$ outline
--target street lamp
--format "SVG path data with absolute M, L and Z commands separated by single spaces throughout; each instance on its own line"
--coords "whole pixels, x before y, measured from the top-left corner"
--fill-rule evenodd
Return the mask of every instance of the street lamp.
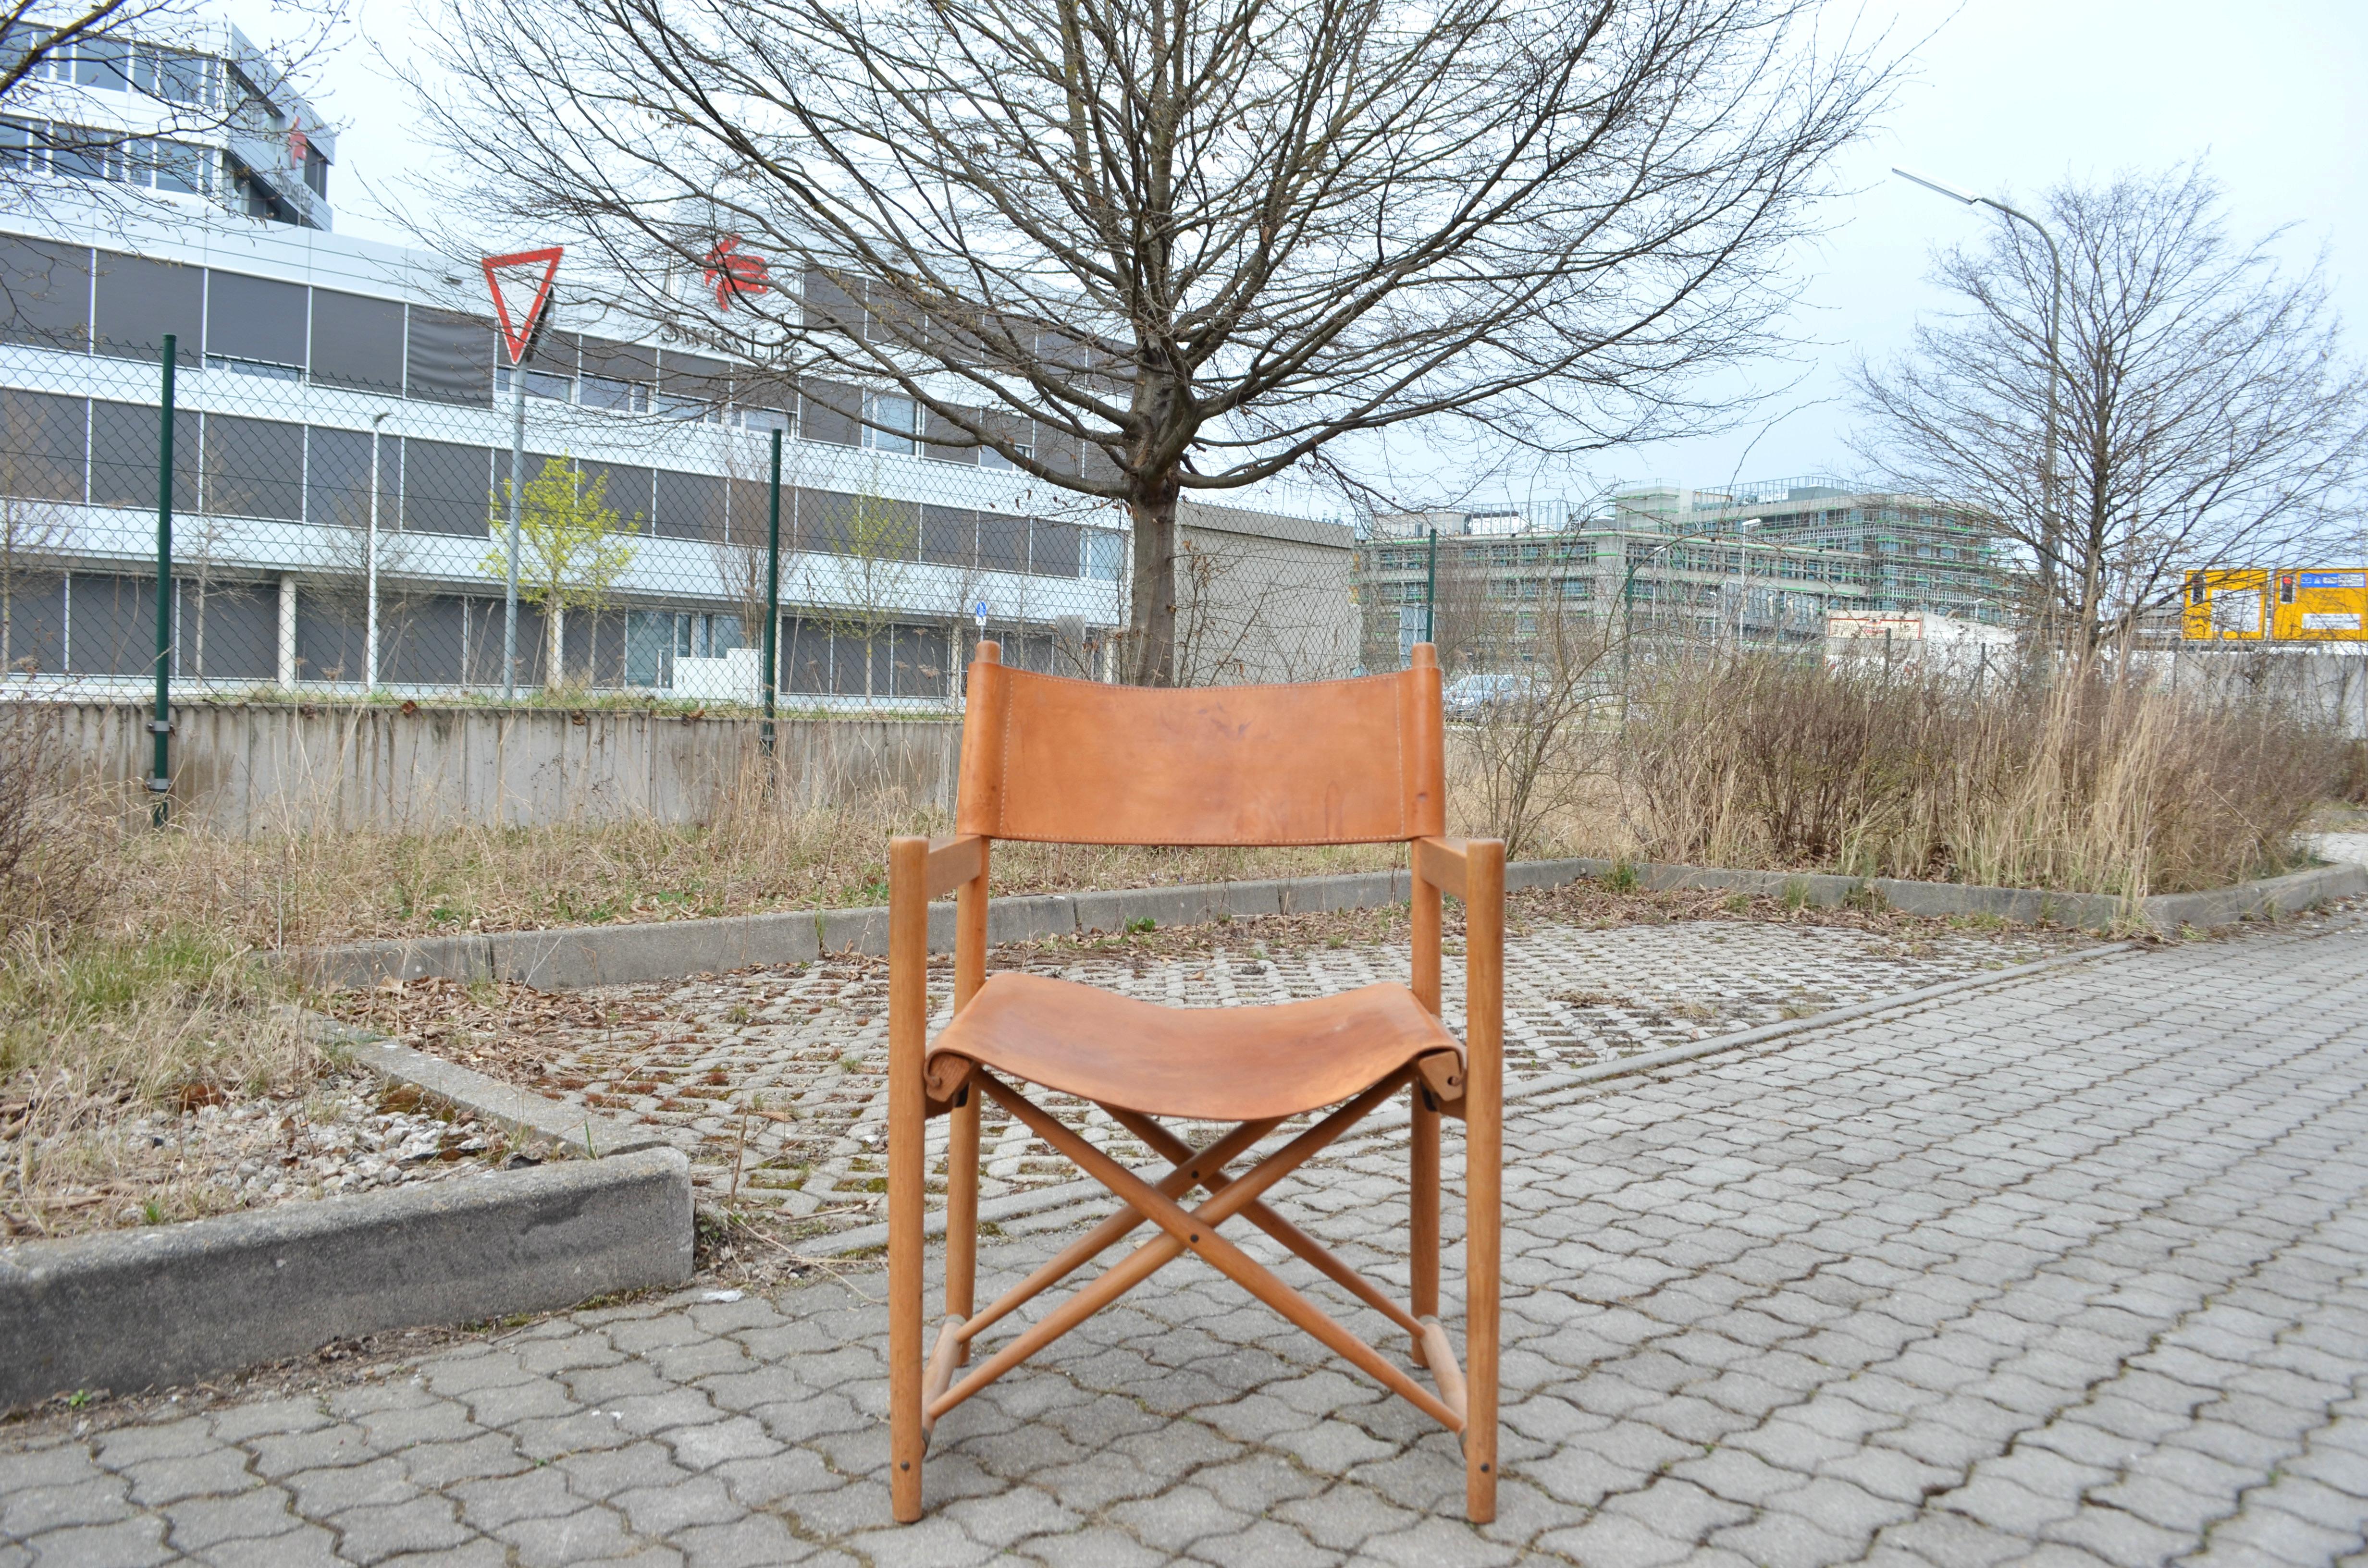
M 2043 434 L 2041 573 L 2047 588 L 2048 616 L 2055 614 L 2055 584 L 2060 542 L 2055 499 L 2058 388 L 2061 371 L 2058 349 L 2062 288 L 2061 255 L 2049 231 L 2035 219 L 1995 199 L 1975 195 L 1896 166 L 1890 172 L 1926 188 L 1965 205 L 1986 205 L 2011 220 L 2029 225 L 2042 239 L 2049 252 L 2053 277 L 2047 345 L 2049 376 L 2045 424 Z

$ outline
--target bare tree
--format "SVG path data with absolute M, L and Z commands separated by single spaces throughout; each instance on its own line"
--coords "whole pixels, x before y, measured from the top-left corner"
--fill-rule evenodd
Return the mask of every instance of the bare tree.
M 2228 239 L 2218 189 L 2193 165 L 2150 176 L 2128 175 L 2102 187 L 2058 186 L 2043 209 L 2063 251 L 2065 271 L 2056 494 L 2042 494 L 2049 368 L 2045 344 L 2052 274 L 2044 244 L 2021 226 L 2001 222 L 1984 245 L 1941 253 L 1935 278 L 1959 308 L 1940 322 L 1918 324 L 1912 349 L 1890 364 L 1857 366 L 1853 383 L 1865 425 L 1858 446 L 1902 488 L 1946 497 L 1984 513 L 2022 554 L 2045 615 L 2081 658 L 2131 634 L 2140 615 L 2176 598 L 2185 571 L 2223 564 L 2274 564 L 2329 535 L 2368 455 L 2368 378 L 2343 356 L 2319 267 L 2283 277 L 2268 253 L 2275 235 L 2246 246 Z
M 1188 528 L 1179 541 L 1177 568 L 1177 642 L 1175 678 L 1178 685 L 1216 685 L 1273 680 L 1306 680 L 1347 675 L 1355 659 L 1353 616 L 1345 568 L 1330 579 L 1312 570 L 1286 546 L 1230 533 Z
M 864 651 L 863 694 L 868 703 L 875 699 L 879 653 L 884 636 L 893 659 L 893 638 L 909 596 L 905 586 L 914 574 L 919 547 L 917 507 L 880 496 L 875 484 L 847 499 L 824 524 L 830 531 L 829 565 L 820 567 L 811 551 L 805 556 L 803 599 L 814 608 L 806 613 L 813 622 L 834 632 L 834 642 L 859 642 Z
M 1461 713 L 1469 722 L 1459 727 L 1464 765 L 1470 768 L 1474 806 L 1486 832 L 1504 840 L 1508 857 L 1534 856 L 1556 816 L 1568 812 L 1604 775 L 1603 757 L 1589 752 L 1589 736 L 1617 707 L 1615 689 L 1606 678 L 1621 636 L 1618 621 L 1551 604 L 1538 613 L 1516 643 L 1503 646 L 1490 662 L 1509 669 L 1478 704 Z M 1515 618 L 1502 614 L 1492 618 L 1492 625 L 1510 632 Z
M 1687 401 L 1692 374 L 1773 347 L 1790 288 L 1779 269 L 1839 149 L 1875 108 L 1888 75 L 1863 41 L 1818 38 L 1813 0 L 1443 0 L 1423 6 L 1373 0 L 945 0 L 895 6 L 854 0 L 445 0 L 451 89 L 426 97 L 430 121 L 467 174 L 441 206 L 452 223 L 571 238 L 628 312 L 803 380 L 805 405 L 838 421 L 986 458 L 1058 487 L 1126 505 L 1135 538 L 1125 676 L 1143 684 L 1174 678 L 1177 501 L 1321 463 L 1327 444 L 1415 420 L 1459 417 L 1479 427 L 1467 450 L 1571 453 L 1697 424 L 1710 412 Z
M 1486 536 L 1441 540 L 1427 621 L 1443 669 L 1452 676 L 1467 673 L 1503 672 L 1515 667 L 1520 658 L 1520 638 L 1519 578 L 1510 570 L 1499 575 L 1491 574 L 1488 556 L 1491 540 Z

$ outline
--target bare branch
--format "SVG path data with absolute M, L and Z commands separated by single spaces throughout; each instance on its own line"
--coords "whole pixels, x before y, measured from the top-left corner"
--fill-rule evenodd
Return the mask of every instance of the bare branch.
M 2328 541 L 2368 458 L 2368 376 L 2343 356 L 2319 268 L 2281 277 L 2263 241 L 2242 247 L 2226 237 L 2217 188 L 2193 165 L 2154 176 L 2126 176 L 2102 187 L 2058 187 L 2044 208 L 2066 256 L 2055 527 L 2042 486 L 2049 368 L 2045 342 L 2051 272 L 2043 244 L 2021 227 L 2001 223 L 1982 249 L 1952 249 L 1938 257 L 1935 278 L 1959 304 L 1949 317 L 1918 325 L 1913 350 L 1888 365 L 1857 367 L 1854 388 L 1867 425 L 1859 448 L 1902 488 L 1948 496 L 1983 511 L 2021 551 L 2070 642 L 2083 656 L 2132 634 L 2141 616 L 2177 598 L 2185 572 L 2220 565 L 2283 563 Z

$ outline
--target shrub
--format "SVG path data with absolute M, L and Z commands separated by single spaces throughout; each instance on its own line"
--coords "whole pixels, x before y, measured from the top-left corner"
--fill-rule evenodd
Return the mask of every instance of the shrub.
M 1641 675 L 1621 751 L 1625 824 L 1645 858 L 2112 892 L 2133 898 L 2226 884 L 2292 865 L 2294 838 L 2317 802 L 2342 786 L 2346 747 L 2338 738 L 2266 703 L 2173 693 L 2148 680 L 2103 669 L 2055 678 L 1984 679 L 1756 655 L 1668 657 Z

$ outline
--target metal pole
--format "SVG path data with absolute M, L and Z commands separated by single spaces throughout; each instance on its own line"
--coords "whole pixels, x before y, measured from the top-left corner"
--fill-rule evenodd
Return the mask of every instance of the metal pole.
M 1435 526 L 1429 529 L 1428 557 L 1424 624 L 1425 630 L 1423 641 L 1435 646 L 1435 612 L 1438 555 L 1438 530 Z
M 170 676 L 173 630 L 171 574 L 173 507 L 175 396 L 176 334 L 165 334 L 163 339 L 156 569 L 156 645 L 154 713 L 149 726 L 153 738 L 152 773 L 147 785 L 154 796 L 151 824 L 160 828 L 167 824 L 169 807 Z
M 370 493 L 366 560 L 366 696 L 377 692 L 380 664 L 380 640 L 378 577 L 379 513 L 381 488 L 380 463 L 380 427 L 389 413 L 381 412 L 371 419 L 372 448 L 370 472 Z
M 2041 236 L 2050 254 L 2052 279 L 2050 315 L 2047 342 L 2048 384 L 2045 426 L 2043 433 L 2040 572 L 2048 604 L 2045 613 L 2048 622 L 2055 620 L 2055 585 L 2061 530 L 2055 506 L 2056 444 L 2061 369 L 2059 354 L 2062 276 L 2060 252 L 2049 231 L 2039 221 L 1995 199 L 1976 195 L 1896 166 L 1892 172 L 1930 190 L 1967 205 L 1984 205 L 2029 226 Z
M 2043 239 L 2051 259 L 2052 286 L 2047 343 L 2048 379 L 2045 421 L 2043 434 L 2041 574 L 2048 603 L 2045 614 L 2052 622 L 2056 616 L 2056 574 L 2062 546 L 2060 520 L 2055 502 L 2060 368 L 2059 342 L 2063 273 L 2058 248 L 2049 231 L 2035 219 L 1997 199 L 1981 197 L 1982 203 L 2031 227 Z
M 512 369 L 514 397 L 514 421 L 507 517 L 504 650 L 504 699 L 515 700 L 518 650 L 518 580 L 523 452 L 525 382 L 521 358 L 514 360 Z M 556 605 L 548 608 L 556 614 Z
M 780 476 L 783 433 L 777 427 L 770 434 L 770 471 L 768 509 L 767 614 L 763 632 L 763 700 L 765 720 L 762 729 L 762 747 L 765 756 L 772 756 L 776 740 L 774 724 L 778 687 L 778 651 L 780 571 Z

